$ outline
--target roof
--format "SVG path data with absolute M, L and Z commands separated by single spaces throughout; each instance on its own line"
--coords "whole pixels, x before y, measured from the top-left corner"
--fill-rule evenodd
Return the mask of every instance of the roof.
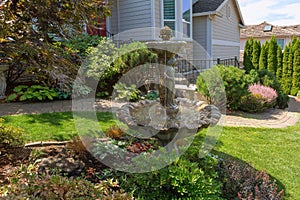
M 227 4 L 229 0 L 195 0 L 193 4 L 193 16 L 197 17 L 198 16 L 204 16 L 216 14 Z M 244 26 L 244 22 L 240 8 L 237 0 L 233 0 L 235 5 L 238 12 L 238 15 L 240 19 L 240 24 Z
M 273 25 L 265 21 L 263 23 L 256 25 L 248 25 L 241 29 L 241 38 L 251 38 L 249 37 L 259 38 L 270 37 L 274 35 L 276 37 L 285 37 L 296 36 L 300 36 L 300 25 L 284 26 L 279 26 Z M 271 28 L 270 30 L 264 29 L 268 27 L 266 26 L 271 26 Z
M 193 13 L 198 13 L 209 12 L 216 11 L 225 0 L 198 0 L 193 6 Z

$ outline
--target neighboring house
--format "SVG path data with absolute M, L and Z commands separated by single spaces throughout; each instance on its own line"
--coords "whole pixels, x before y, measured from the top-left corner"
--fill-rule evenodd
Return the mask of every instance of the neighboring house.
M 263 23 L 256 25 L 248 25 L 241 29 L 240 47 L 241 51 L 244 51 L 244 47 L 247 40 L 249 40 L 251 36 L 252 37 L 257 40 L 260 40 L 261 44 L 265 43 L 266 41 L 270 40 L 271 36 L 275 36 L 277 40 L 278 45 L 280 45 L 284 50 L 285 45 L 286 45 L 292 40 L 293 36 L 300 37 L 300 25 L 284 26 L 279 26 L 273 25 L 267 22 L 263 22 Z
M 141 41 L 162 40 L 159 37 L 159 32 L 162 27 L 169 26 L 174 32 L 173 40 L 182 40 L 188 43 L 185 54 L 187 59 L 203 59 L 207 60 L 221 58 L 232 58 L 239 55 L 239 51 L 240 27 L 244 24 L 237 0 L 146 0 L 110 0 L 112 15 L 104 20 L 99 20 L 100 30 L 95 32 L 102 35 L 106 32 L 109 36 L 112 32 L 114 41 L 129 41 L 127 40 Z M 197 46 L 192 44 L 193 40 L 197 41 L 205 50 L 201 52 Z M 89 30 L 92 34 L 95 31 Z

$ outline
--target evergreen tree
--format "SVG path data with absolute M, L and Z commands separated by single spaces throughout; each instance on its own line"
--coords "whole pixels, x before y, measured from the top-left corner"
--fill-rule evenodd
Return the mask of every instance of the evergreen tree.
M 259 68 L 259 61 L 261 50 L 261 45 L 260 41 L 256 40 L 253 43 L 252 61 L 252 62 L 254 69 L 258 70 Z
M 287 46 L 286 44 L 285 50 L 284 48 L 283 59 L 282 63 L 283 61 L 282 73 L 282 77 L 280 83 L 281 81 L 282 88 L 284 93 L 287 94 L 289 93 L 288 89 L 286 89 L 287 87 L 287 83 L 288 83 L 287 79 L 288 65 L 289 57 L 289 53 L 291 48 L 291 44 L 290 42 Z
M 244 65 L 244 69 L 247 71 L 245 72 L 250 72 L 251 69 L 253 69 L 252 58 L 253 51 L 253 47 L 254 41 L 252 36 L 250 39 L 251 40 L 247 40 L 244 48 L 244 59 L 243 63 Z
M 281 47 L 278 45 L 277 52 L 277 67 L 276 76 L 279 81 L 281 81 L 282 76 L 283 60 L 283 55 Z
M 272 36 L 269 43 L 268 52 L 268 57 L 267 61 L 268 59 L 267 67 L 268 71 L 274 74 L 275 76 L 276 72 L 278 63 L 277 60 L 277 51 L 278 47 L 276 39 L 274 36 Z
M 294 45 L 295 52 L 294 53 L 293 67 L 292 84 L 291 95 L 296 95 L 300 89 L 300 42 L 298 39 L 297 41 Z
M 267 61 L 268 55 L 268 41 L 267 41 L 262 45 L 259 61 L 259 70 L 267 69 L 267 67 L 268 59 Z

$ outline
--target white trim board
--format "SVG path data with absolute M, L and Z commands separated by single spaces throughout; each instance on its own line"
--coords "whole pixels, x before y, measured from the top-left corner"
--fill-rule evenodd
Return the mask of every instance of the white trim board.
M 212 45 L 227 46 L 236 47 L 240 47 L 240 42 L 234 42 L 230 41 L 220 40 L 213 39 L 212 41 Z

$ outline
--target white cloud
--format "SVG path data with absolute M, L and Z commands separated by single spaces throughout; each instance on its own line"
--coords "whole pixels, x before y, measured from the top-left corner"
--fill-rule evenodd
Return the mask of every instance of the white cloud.
M 244 20 L 246 25 L 257 24 L 261 23 L 265 21 L 275 25 L 287 25 L 300 24 L 300 2 L 291 0 L 290 1 L 286 0 L 285 1 L 279 0 L 276 1 L 272 0 L 259 0 L 261 1 L 253 0 L 238 0 Z

